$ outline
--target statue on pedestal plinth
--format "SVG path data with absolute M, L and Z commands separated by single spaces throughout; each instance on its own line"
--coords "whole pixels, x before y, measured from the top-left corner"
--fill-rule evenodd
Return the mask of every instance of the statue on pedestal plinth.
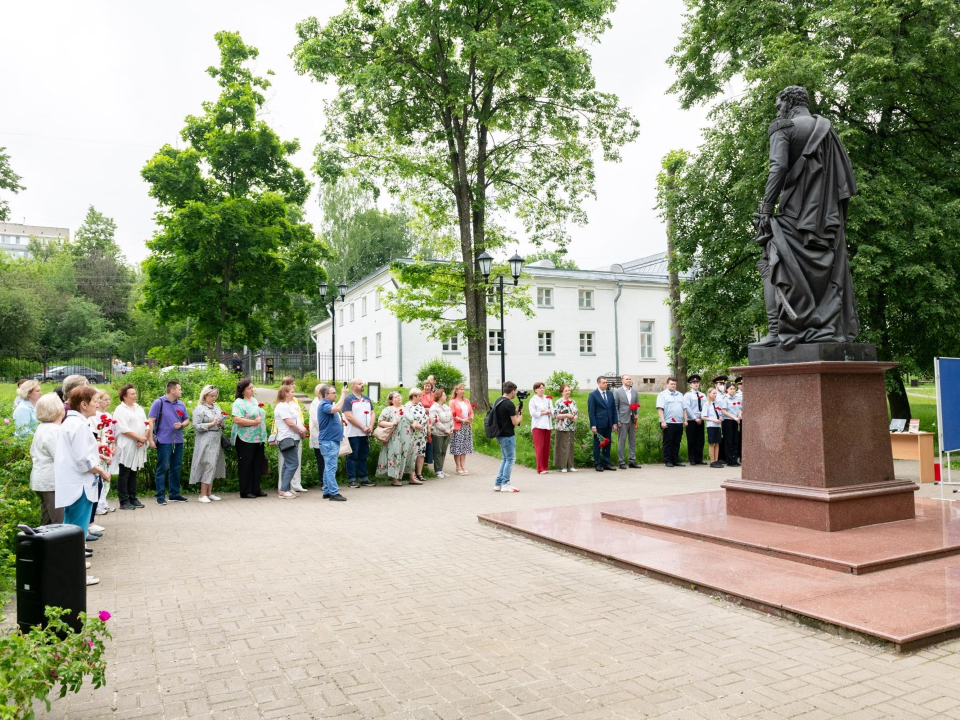
M 808 92 L 802 87 L 792 86 L 782 90 L 777 99 L 778 118 L 770 125 L 770 168 L 763 201 L 755 215 L 756 241 L 764 250 L 758 265 L 764 284 L 764 296 L 770 331 L 755 346 L 766 347 L 779 345 L 788 350 L 799 344 L 853 342 L 859 331 L 850 267 L 845 238 L 845 227 L 849 198 L 858 193 L 852 166 L 839 137 L 827 119 L 810 113 Z

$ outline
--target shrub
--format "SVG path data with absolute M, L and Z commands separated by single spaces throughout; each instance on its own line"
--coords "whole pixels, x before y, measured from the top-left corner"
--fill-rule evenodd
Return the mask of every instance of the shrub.
M 308 395 L 312 398 L 314 394 L 315 387 L 321 382 L 315 373 L 310 373 L 296 381 L 296 386 L 297 391 Z
M 464 375 L 455 365 L 441 358 L 436 358 L 429 361 L 420 367 L 417 373 L 417 380 L 420 385 L 431 375 L 435 376 L 438 387 L 447 390 L 448 393 L 457 385 L 464 382 Z
M 48 713 L 52 707 L 48 697 L 52 689 L 59 684 L 59 698 L 64 697 L 69 692 L 78 692 L 86 676 L 91 676 L 94 688 L 102 687 L 106 682 L 106 663 L 103 657 L 104 646 L 103 639 L 112 637 L 105 626 L 111 615 L 103 610 L 96 616 L 79 615 L 83 625 L 80 632 L 76 632 L 61 619 L 68 611 L 53 607 L 46 607 L 47 627 L 34 626 L 26 635 L 16 630 L 0 637 L 0 720 L 30 720 L 36 717 L 32 706 L 35 700 L 42 700 Z
M 132 371 L 115 379 L 113 383 L 115 390 L 128 383 L 133 384 L 138 391 L 138 402 L 148 409 L 153 400 L 165 394 L 166 383 L 174 379 L 181 384 L 184 403 L 188 400 L 196 402 L 203 387 L 209 384 L 218 387 L 220 400 L 232 402 L 238 380 L 236 376 L 217 367 L 200 370 L 186 370 L 174 369 L 164 373 L 157 369 L 139 366 Z
M 579 390 L 579 385 L 575 380 L 573 374 L 565 371 L 556 370 L 545 380 L 546 394 L 559 398 L 560 396 L 560 388 L 562 384 L 568 384 L 571 388 L 571 393 L 577 393 Z

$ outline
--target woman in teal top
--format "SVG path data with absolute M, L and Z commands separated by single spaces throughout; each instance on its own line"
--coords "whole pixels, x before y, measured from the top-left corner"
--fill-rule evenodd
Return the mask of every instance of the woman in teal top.
M 267 415 L 254 396 L 254 387 L 250 378 L 244 378 L 237 384 L 235 396 L 231 411 L 233 422 L 231 437 L 237 451 L 240 492 L 241 498 L 267 497 L 267 493 L 261 490 L 261 478 L 265 457 L 264 444 L 267 438 L 265 419 Z

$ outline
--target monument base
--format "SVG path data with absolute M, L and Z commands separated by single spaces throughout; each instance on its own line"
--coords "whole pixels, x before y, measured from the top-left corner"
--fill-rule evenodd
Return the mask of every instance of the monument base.
M 750 366 L 763 365 L 829 361 L 830 362 L 877 362 L 877 350 L 875 344 L 853 343 L 813 343 L 798 345 L 789 351 L 780 345 L 767 347 L 748 346 L 748 358 Z
M 844 361 L 778 362 L 784 355 L 804 352 L 819 356 L 844 353 L 875 356 L 875 346 L 848 344 L 801 345 L 788 352 L 780 348 L 750 348 L 752 358 L 757 350 L 767 351 L 771 363 L 731 369 L 744 377 L 743 450 L 741 479 L 725 482 L 728 515 L 828 531 L 833 531 L 914 518 L 913 492 L 919 488 L 912 482 L 895 480 L 888 427 L 884 373 L 895 364 L 870 361 Z
M 726 491 L 726 510 L 728 515 L 830 532 L 915 518 L 914 493 L 918 488 L 916 484 L 907 480 L 885 481 L 871 484 L 867 483 L 838 488 L 809 488 L 743 480 L 730 480 L 720 486 Z

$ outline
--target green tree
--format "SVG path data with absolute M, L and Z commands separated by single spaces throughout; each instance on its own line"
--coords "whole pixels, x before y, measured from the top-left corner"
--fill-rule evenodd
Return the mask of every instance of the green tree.
M 580 269 L 577 263 L 572 259 L 567 257 L 566 248 L 552 250 L 540 250 L 530 255 L 526 259 L 526 265 L 544 259 L 550 260 L 557 268 L 576 270 Z
M 339 93 L 327 106 L 327 126 L 317 152 L 316 171 L 326 183 L 351 173 L 367 183 L 382 183 L 388 192 L 407 201 L 417 212 L 416 224 L 438 238 L 453 240 L 454 260 L 439 269 L 418 264 L 400 266 L 396 271 L 404 292 L 394 294 L 393 309 L 402 320 L 417 320 L 433 334 L 449 334 L 445 317 L 452 313 L 467 339 L 472 397 L 485 407 L 488 384 L 486 357 L 487 291 L 479 274 L 478 256 L 511 243 L 505 220 L 515 217 L 535 244 L 565 244 L 569 223 L 584 223 L 583 201 L 594 194 L 594 155 L 599 148 L 606 160 L 618 160 L 618 148 L 635 137 L 638 124 L 614 95 L 596 90 L 588 48 L 608 27 L 615 0 L 557 0 L 533 3 L 526 0 L 477 0 L 468 4 L 451 0 L 348 0 L 346 9 L 323 25 L 315 17 L 298 24 L 299 41 L 293 53 L 297 69 L 320 81 L 335 80 Z
M 258 56 L 258 49 L 245 45 L 238 33 L 220 32 L 215 35 L 220 52 L 220 66 L 207 69 L 222 89 L 216 102 L 204 102 L 201 116 L 188 116 L 181 136 L 188 146 L 181 150 L 165 145 L 147 164 L 142 172 L 161 208 L 156 217 L 161 229 L 148 244 L 151 254 L 145 262 L 144 305 L 154 311 L 161 322 L 191 318 L 196 332 L 220 354 L 224 337 L 234 344 L 260 345 L 276 317 L 292 323 L 302 321 L 305 309 L 293 301 L 304 294 L 313 294 L 324 275 L 319 263 L 324 255 L 310 225 L 302 222 L 301 208 L 311 188 L 302 171 L 291 164 L 289 157 L 299 149 L 298 141 L 282 141 L 258 115 L 266 100 L 262 93 L 271 83 L 255 75 L 244 65 Z
M 134 274 L 126 264 L 125 259 L 115 240 L 116 224 L 114 220 L 90 206 L 83 222 L 76 232 L 73 241 L 67 246 L 73 258 L 78 288 L 81 294 L 99 307 L 106 318 L 117 327 L 124 326 L 129 318 L 130 298 L 134 283 Z M 47 257 L 52 250 L 42 253 Z
M 852 0 L 814 0 L 805 3 L 747 0 L 737 5 L 691 0 L 682 39 L 671 61 L 677 72 L 676 91 L 685 107 L 713 101 L 727 82 L 736 77 L 745 81 L 745 91 L 713 108 L 711 124 L 695 157 L 677 167 L 675 190 L 661 196 L 661 208 L 675 223 L 677 267 L 694 273 L 685 287 L 681 315 L 687 331 L 683 353 L 705 367 L 743 360 L 747 345 L 765 323 L 751 219 L 760 199 L 767 172 L 767 128 L 774 115 L 774 98 L 783 87 L 799 83 L 811 92 L 811 111 L 825 116 L 836 126 L 850 154 L 861 194 L 850 203 L 847 234 L 861 326 L 860 341 L 877 343 L 879 358 L 902 363 L 896 372 L 888 374 L 888 397 L 895 417 L 910 417 L 902 373 L 930 370 L 933 356 L 960 353 L 960 331 L 955 322 L 960 286 L 960 157 L 960 98 L 955 79 L 960 73 L 960 4 L 935 0 L 878 0 L 866 6 Z
M 16 194 L 25 188 L 20 183 L 21 177 L 14 173 L 10 165 L 9 156 L 5 151 L 6 147 L 0 147 L 0 190 L 6 190 Z M 8 219 L 10 209 L 8 200 L 0 198 L 0 222 L 4 222 Z
M 409 227 L 409 218 L 404 212 L 384 212 L 375 207 L 376 197 L 374 191 L 346 178 L 336 183 L 323 186 L 321 190 L 321 204 L 324 216 L 321 232 L 325 244 L 329 249 L 331 258 L 326 263 L 327 276 L 336 282 L 343 281 L 350 285 L 392 260 L 409 256 L 414 248 L 412 233 Z

